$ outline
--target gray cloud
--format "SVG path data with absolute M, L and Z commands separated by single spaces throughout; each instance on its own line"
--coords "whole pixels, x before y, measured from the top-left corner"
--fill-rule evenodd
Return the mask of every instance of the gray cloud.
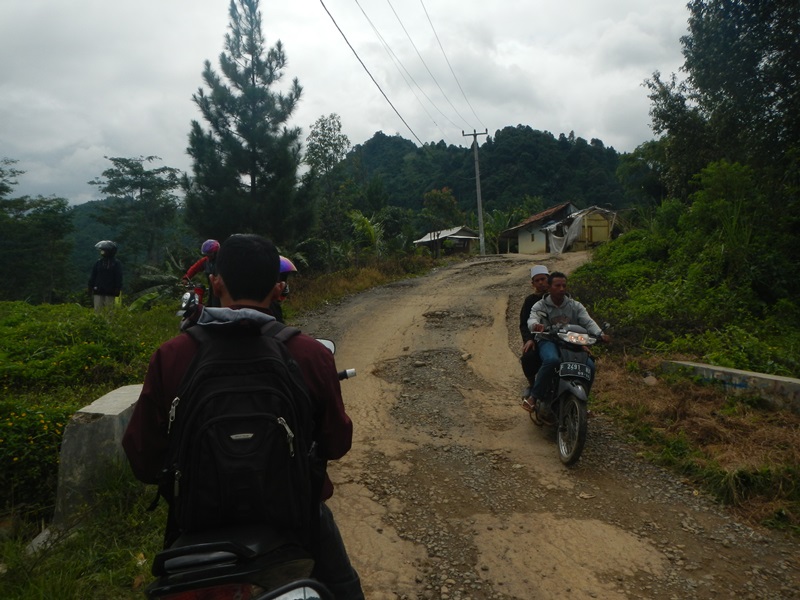
M 686 8 L 673 0 L 579 0 L 557 3 L 541 0 L 505 0 L 477 5 L 426 2 L 425 6 L 470 105 L 466 104 L 420 5 L 392 3 L 454 110 L 427 72 L 390 9 L 384 3 L 362 4 L 384 39 L 436 106 L 432 106 L 418 89 L 410 90 L 354 2 L 329 0 L 326 5 L 402 117 L 424 142 L 441 140 L 466 147 L 471 143 L 460 132 L 524 124 L 556 134 L 572 131 L 585 139 L 597 138 L 623 152 L 651 138 L 646 91 L 640 84 L 656 70 L 672 73 L 681 65 L 679 37 L 685 33 Z M 209 59 L 215 67 L 228 28 L 227 2 L 208 0 L 140 0 L 90 1 L 6 0 L 0 4 L 0 50 L 7 59 L 0 63 L 0 155 L 19 160 L 17 167 L 26 170 L 15 193 L 64 196 L 76 203 L 99 197 L 96 188 L 86 184 L 110 165 L 104 156 L 159 155 L 167 165 L 190 170 L 186 147 L 190 121 L 199 116 L 190 96 L 202 85 L 203 60 Z M 289 59 L 284 85 L 298 77 L 305 93 L 292 122 L 305 130 L 320 116 L 338 112 L 351 143 L 363 143 L 379 130 L 412 139 L 412 134 L 382 97 L 320 5 L 313 3 L 274 3 L 262 0 L 263 27 L 269 46 L 282 39 Z

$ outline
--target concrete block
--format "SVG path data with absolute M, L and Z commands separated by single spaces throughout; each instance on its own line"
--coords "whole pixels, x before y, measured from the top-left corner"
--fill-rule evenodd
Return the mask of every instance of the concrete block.
M 92 494 L 100 482 L 99 478 L 111 463 L 125 458 L 121 445 L 122 436 L 129 421 L 134 405 L 141 391 L 142 385 L 130 385 L 116 389 L 76 412 L 65 428 L 61 443 L 56 505 L 53 521 L 53 527 L 69 526 L 71 517 L 83 505 L 91 501 Z
M 687 369 L 700 377 L 704 381 L 721 383 L 729 394 L 741 394 L 745 393 L 759 396 L 770 402 L 773 407 L 781 409 L 788 409 L 800 415 L 800 379 L 759 373 L 686 361 L 665 361 L 661 367 L 666 371 L 675 371 L 681 369 Z

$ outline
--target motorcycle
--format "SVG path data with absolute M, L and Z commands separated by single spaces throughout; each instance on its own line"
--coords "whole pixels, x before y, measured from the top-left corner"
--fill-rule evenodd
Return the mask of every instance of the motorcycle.
M 182 296 L 179 310 L 175 315 L 186 318 L 190 317 L 203 303 L 203 299 L 205 294 L 205 286 L 196 283 L 190 280 L 185 283 L 186 290 Z
M 590 356 L 589 347 L 595 344 L 600 338 L 588 333 L 586 329 L 577 325 L 553 325 L 544 331 L 558 347 L 561 359 L 549 386 L 544 395 L 529 414 L 532 421 L 538 426 L 547 425 L 556 426 L 558 451 L 561 461 L 568 467 L 578 461 L 585 445 L 588 425 L 588 411 L 587 407 L 589 391 L 593 376 L 588 360 Z
M 322 600 L 334 600 L 333 596 L 322 583 L 307 578 L 313 564 L 305 552 L 295 546 L 287 545 L 268 531 L 249 526 L 232 526 L 214 530 L 181 535 L 172 545 L 155 556 L 151 570 L 156 579 L 145 590 L 147 598 L 162 600 L 270 600 L 306 598 L 318 598 Z M 347 369 L 337 373 L 340 380 L 356 377 L 356 369 Z M 335 353 L 335 345 L 331 340 L 318 339 L 331 353 Z

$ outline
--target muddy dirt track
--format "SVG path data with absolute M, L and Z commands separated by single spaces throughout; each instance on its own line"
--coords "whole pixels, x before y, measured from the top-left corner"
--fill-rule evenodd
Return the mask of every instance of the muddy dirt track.
M 338 368 L 357 368 L 357 378 L 343 382 L 344 400 L 355 427 L 353 450 L 329 469 L 337 490 L 330 503 L 369 599 L 569 599 L 800 598 L 800 549 L 795 541 L 775 533 L 748 528 L 674 476 L 643 462 L 617 433 L 609 419 L 598 413 L 590 419 L 587 446 L 577 466 L 567 469 L 559 462 L 552 431 L 534 426 L 517 402 L 524 381 L 519 364 L 518 316 L 523 297 L 529 292 L 529 268 L 538 262 L 568 273 L 587 257 L 578 252 L 559 257 L 506 255 L 473 259 L 438 270 L 424 277 L 393 284 L 348 298 L 297 322 L 307 333 L 336 340 Z

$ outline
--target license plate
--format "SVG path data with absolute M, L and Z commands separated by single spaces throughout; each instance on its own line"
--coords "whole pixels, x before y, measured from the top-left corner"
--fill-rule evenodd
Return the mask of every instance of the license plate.
M 566 376 L 579 377 L 591 381 L 591 370 L 586 364 L 569 362 L 565 362 L 560 365 L 559 375 L 562 377 Z

